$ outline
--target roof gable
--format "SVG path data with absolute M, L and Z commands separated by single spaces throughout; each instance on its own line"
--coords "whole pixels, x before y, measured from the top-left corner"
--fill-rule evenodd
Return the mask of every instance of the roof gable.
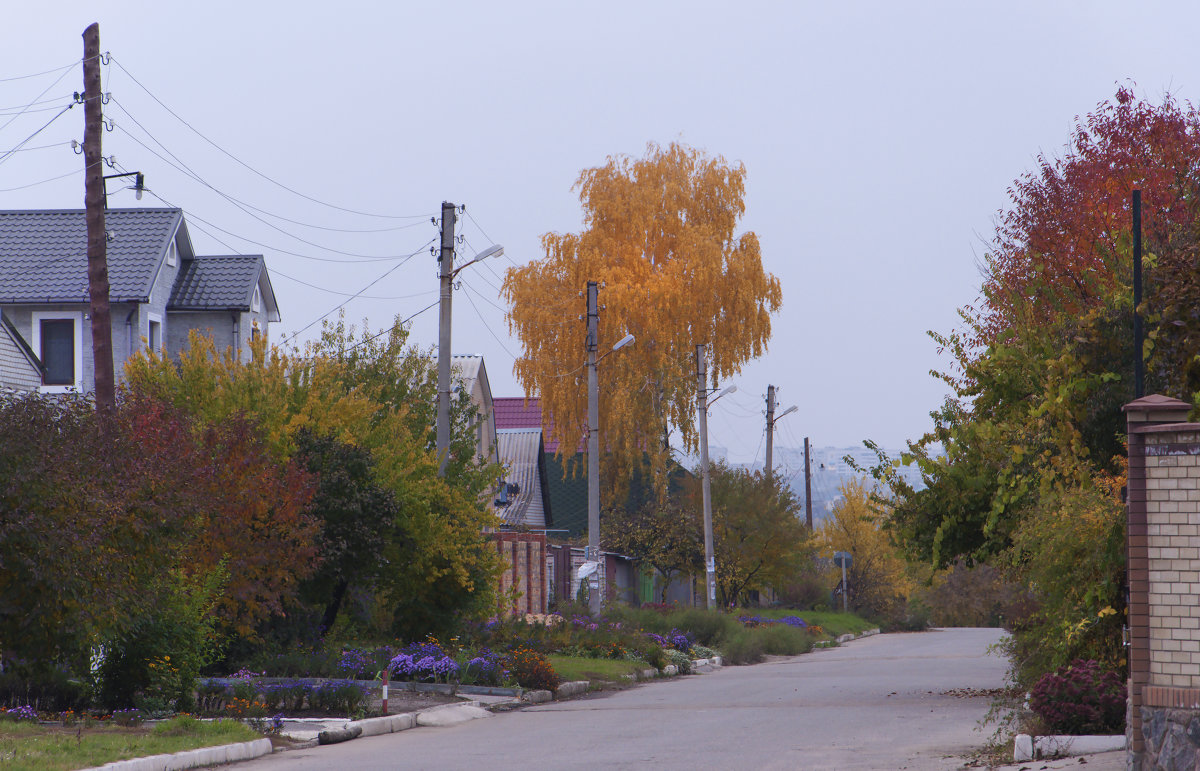
M 84 210 L 0 211 L 0 303 L 88 302 L 87 258 L 87 230 Z M 182 222 L 182 212 L 178 209 L 112 209 L 105 212 L 105 226 L 110 238 L 107 247 L 110 297 L 113 302 L 142 301 L 149 297 L 153 282 L 171 240 Z
M 278 314 L 269 280 L 265 280 L 264 261 L 262 255 L 227 255 L 223 256 L 199 256 L 184 262 L 172 291 L 167 308 L 172 311 L 191 310 L 227 310 L 250 311 L 255 289 L 259 288 L 267 314 L 271 321 L 278 321 Z

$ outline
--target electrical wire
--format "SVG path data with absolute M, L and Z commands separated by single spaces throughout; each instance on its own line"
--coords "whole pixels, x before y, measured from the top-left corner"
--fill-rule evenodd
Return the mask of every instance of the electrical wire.
M 189 219 L 198 221 L 230 237 L 235 238 L 273 252 L 314 261 L 342 264 L 369 263 L 379 263 L 383 258 L 349 259 L 342 259 L 316 256 L 290 250 L 258 241 L 249 237 L 232 232 L 201 217 L 192 210 L 187 210 Z M 170 202 L 157 193 L 147 188 L 145 192 L 156 197 L 169 207 L 176 208 L 182 208 Z M 412 255 L 398 255 L 390 259 L 406 260 Z M 430 245 L 435 239 L 429 239 L 418 251 Z
M 71 141 L 68 140 L 49 144 L 30 147 L 20 147 L 22 148 L 12 150 L 11 152 L 25 152 L 67 146 L 71 145 Z
M 60 117 L 73 107 L 75 102 L 66 107 L 52 118 L 15 146 L 0 156 L 0 164 L 2 164 L 20 150 L 23 146 L 56 121 Z
M 519 357 L 512 353 L 505 344 L 496 334 L 491 324 L 482 315 L 471 296 L 471 293 L 478 293 L 464 281 L 462 285 L 469 290 L 465 295 L 468 301 L 471 305 L 477 316 L 491 335 L 510 358 L 515 362 Z
M 83 59 L 77 59 L 69 64 L 56 68 L 32 74 L 0 78 L 0 82 L 10 82 L 14 81 L 34 78 L 72 68 L 81 63 Z
M 218 189 L 202 178 L 152 134 L 114 98 L 113 100 L 129 118 L 169 155 L 176 161 L 178 165 L 169 160 L 143 142 L 136 136 L 120 125 L 115 126 L 142 147 L 165 163 L 181 173 L 214 192 L 255 220 L 291 238 L 318 249 L 346 256 L 375 260 L 396 259 L 394 255 L 374 255 L 341 250 L 308 240 L 281 228 L 250 211 L 251 207 Z M 418 221 L 404 227 L 422 224 Z M 272 215 L 284 219 L 288 219 L 278 215 Z
M 382 274 L 368 284 L 359 292 L 343 301 L 329 311 L 310 322 L 302 328 L 294 333 L 288 338 L 281 339 L 281 343 L 294 339 L 318 322 L 326 318 L 343 307 L 402 266 L 411 258 L 425 249 L 435 239 L 431 240 L 396 264 L 390 267 Z
M 397 215 L 373 213 L 340 206 L 326 202 L 303 193 L 284 184 L 259 171 L 231 153 L 203 134 L 170 108 L 143 84 L 115 57 L 110 57 L 112 61 L 161 107 L 194 133 L 210 145 L 251 172 L 265 180 L 293 194 L 317 204 L 336 210 L 361 216 L 383 219 L 423 219 L 429 216 L 424 214 L 410 215 Z
M 39 185 L 69 177 L 85 171 L 87 167 L 84 169 L 76 169 L 61 175 L 15 187 L 0 189 L 0 193 L 11 192 L 22 190 Z M 103 162 L 97 161 L 95 165 Z
M 463 212 L 466 216 L 489 242 L 495 243 L 495 242 L 475 219 L 468 209 L 464 205 Z M 517 263 L 506 252 L 504 256 L 514 267 L 519 267 Z
M 34 104 L 38 104 L 40 99 L 63 79 L 69 70 L 63 67 L 63 71 L 55 81 L 48 86 L 34 98 L 34 100 L 27 104 L 24 109 L 12 115 L 7 122 L 0 126 L 0 132 L 6 128 L 21 115 L 28 111 Z M 74 64 L 68 66 L 73 68 Z
M 307 282 L 276 270 L 272 269 L 272 277 L 277 275 L 299 284 L 330 294 L 349 297 L 356 297 L 362 299 L 387 301 L 409 299 L 438 293 L 437 289 L 429 290 L 422 292 L 404 295 L 386 296 L 369 295 L 340 291 L 331 289 Z

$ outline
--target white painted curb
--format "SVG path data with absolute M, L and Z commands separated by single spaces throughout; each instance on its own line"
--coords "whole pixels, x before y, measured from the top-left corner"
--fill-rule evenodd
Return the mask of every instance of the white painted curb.
M 257 758 L 272 753 L 272 745 L 270 739 L 264 738 L 249 742 L 202 748 L 170 754 L 164 754 L 113 762 L 83 771 L 175 771 L 229 763 Z
M 1126 749 L 1126 739 L 1125 735 L 1042 736 L 1034 737 L 1024 734 L 1016 736 L 1014 743 L 1014 761 L 1019 763 L 1033 760 L 1067 756 L 1075 756 L 1108 752 Z

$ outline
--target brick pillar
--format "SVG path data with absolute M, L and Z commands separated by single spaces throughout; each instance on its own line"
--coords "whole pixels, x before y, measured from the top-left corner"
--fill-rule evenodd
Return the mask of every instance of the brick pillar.
M 1152 677 L 1152 647 L 1160 647 L 1163 634 L 1171 635 L 1161 599 L 1162 579 L 1170 576 L 1162 569 L 1175 567 L 1162 561 L 1175 557 L 1174 546 L 1158 542 L 1162 537 L 1174 537 L 1178 532 L 1177 515 L 1177 498 L 1187 498 L 1186 493 L 1168 491 L 1167 486 L 1176 486 L 1178 482 L 1162 479 L 1166 474 L 1161 441 L 1170 433 L 1199 427 L 1185 423 L 1191 404 L 1159 395 L 1152 395 L 1131 402 L 1124 407 L 1127 419 L 1128 473 L 1126 506 L 1127 512 L 1127 565 L 1128 599 L 1127 618 L 1130 640 L 1129 658 L 1130 740 L 1131 768 L 1140 768 L 1142 758 L 1147 748 L 1143 731 L 1142 707 L 1146 705 L 1147 689 L 1152 685 L 1172 684 L 1169 678 L 1162 684 L 1162 663 L 1155 664 L 1160 673 Z M 1154 463 L 1148 464 L 1147 444 L 1155 446 Z M 1155 601 L 1152 608 L 1152 576 Z

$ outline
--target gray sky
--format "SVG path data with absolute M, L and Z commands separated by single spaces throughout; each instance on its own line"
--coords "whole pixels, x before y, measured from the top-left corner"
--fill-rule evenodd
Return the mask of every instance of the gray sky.
M 1012 180 L 1067 142 L 1075 115 L 1086 114 L 1128 80 L 1156 102 L 1168 90 L 1184 101 L 1200 97 L 1200 60 L 1193 54 L 1200 4 L 1163 2 L 817 3 L 642 2 L 266 3 L 211 0 L 200 3 L 9 3 L 0 30 L 0 79 L 52 70 L 79 61 L 86 24 L 100 22 L 102 48 L 114 57 L 105 74 L 115 131 L 104 134 L 105 150 L 126 170 L 142 170 L 153 193 L 184 210 L 200 253 L 265 253 L 284 318 L 271 339 L 291 335 L 375 280 L 379 282 L 346 306 L 347 318 L 379 328 L 437 300 L 436 264 L 427 247 L 437 233 L 429 221 L 444 199 L 468 206 L 463 229 L 467 256 L 497 241 L 508 256 L 464 270 L 454 306 L 454 351 L 484 354 L 494 395 L 520 395 L 510 368 L 520 345 L 507 334 L 498 289 L 503 268 L 539 257 L 541 233 L 579 230 L 581 210 L 572 186 L 581 169 L 602 164 L 609 154 L 643 154 L 646 143 L 679 140 L 747 166 L 745 229 L 759 234 L 766 268 L 782 280 L 784 298 L 768 353 L 732 381 L 740 389 L 712 407 L 710 438 L 738 461 L 761 460 L 765 391 L 776 384 L 781 408 L 797 403 L 799 410 L 780 421 L 776 445 L 856 445 L 867 437 L 893 447 L 924 432 L 946 389 L 927 372 L 945 365 L 925 331 L 954 329 L 957 308 L 977 299 L 978 263 Z M 83 202 L 82 161 L 65 142 L 82 138 L 82 109 L 73 109 L 46 128 L 21 151 L 0 162 L 0 208 L 80 208 Z M 36 78 L 0 81 L 0 157 L 57 113 L 57 109 L 13 115 L 47 89 L 37 109 L 65 105 L 82 85 L 79 65 Z M 369 217 L 316 205 L 245 169 L 165 111 L 134 79 L 211 141 L 277 183 L 346 209 L 412 219 Z M 257 213 L 271 228 L 148 152 L 134 137 L 227 195 L 298 224 Z M 436 310 L 415 317 L 412 340 L 425 347 L 436 342 Z M 110 196 L 113 208 L 137 204 L 127 190 Z M 310 227 L 388 230 L 374 234 L 326 231 Z M 12 190 L 66 173 L 65 179 Z

